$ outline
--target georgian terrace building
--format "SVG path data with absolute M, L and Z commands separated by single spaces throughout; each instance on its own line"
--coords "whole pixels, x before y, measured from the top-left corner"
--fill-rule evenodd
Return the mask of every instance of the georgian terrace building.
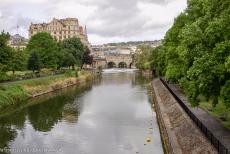
M 50 33 L 52 37 L 56 39 L 57 41 L 61 41 L 68 38 L 76 37 L 80 38 L 82 43 L 90 48 L 90 44 L 88 40 L 87 31 L 85 26 L 85 30 L 82 26 L 79 25 L 78 19 L 74 18 L 59 19 L 53 18 L 53 19 L 50 23 L 46 23 L 36 24 L 31 23 L 29 30 L 29 38 L 30 38 L 34 35 L 39 32 L 46 32 Z

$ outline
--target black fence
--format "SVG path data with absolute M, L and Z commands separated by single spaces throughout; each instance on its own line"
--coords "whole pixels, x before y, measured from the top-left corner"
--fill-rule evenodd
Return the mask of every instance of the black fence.
M 196 116 L 188 107 L 172 90 L 167 83 L 163 78 L 160 78 L 161 82 L 165 85 L 170 92 L 178 102 L 180 105 L 189 116 L 200 129 L 203 133 L 208 139 L 211 143 L 212 144 L 213 144 L 220 154 L 230 154 L 230 150 L 222 144 L 208 128 L 203 124 L 201 120 L 198 120 L 200 119 L 196 117 Z

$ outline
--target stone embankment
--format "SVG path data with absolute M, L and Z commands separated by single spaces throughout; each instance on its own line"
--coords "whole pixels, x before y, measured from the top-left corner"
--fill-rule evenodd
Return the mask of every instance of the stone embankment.
M 202 133 L 198 127 L 197 127 L 186 113 L 181 107 L 178 103 L 159 79 L 155 79 L 152 83 L 154 101 L 161 133 L 164 144 L 165 152 L 172 154 L 217 154 L 217 151 Z

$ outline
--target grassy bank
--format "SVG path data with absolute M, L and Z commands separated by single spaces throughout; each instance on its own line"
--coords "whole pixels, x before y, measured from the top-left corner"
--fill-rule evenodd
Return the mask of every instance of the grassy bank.
M 32 97 L 34 97 L 47 93 L 61 89 L 81 82 L 92 79 L 91 78 L 91 74 L 86 72 L 82 71 L 76 74 L 76 72 L 74 71 L 70 71 L 66 73 L 61 75 L 60 75 L 34 79 L 15 82 L 8 84 L 4 85 L 0 85 L 0 110 L 10 105 L 19 104 L 28 99 Z
M 69 70 L 65 68 L 59 70 L 47 69 L 41 69 L 39 72 L 39 73 L 27 70 L 28 71 L 15 71 L 14 73 L 11 71 L 3 73 L 4 72 L 0 72 L 0 82 L 14 81 L 17 81 L 27 79 L 33 79 L 41 77 L 48 76 L 56 74 L 63 74 Z
M 215 117 L 216 117 L 216 119 L 220 121 L 224 126 L 225 127 L 229 129 L 230 129 L 230 109 L 226 107 L 224 103 L 223 102 L 219 102 L 216 106 L 217 107 L 213 107 L 211 102 L 203 101 L 204 102 L 200 102 L 200 107 L 205 110 L 210 114 Z

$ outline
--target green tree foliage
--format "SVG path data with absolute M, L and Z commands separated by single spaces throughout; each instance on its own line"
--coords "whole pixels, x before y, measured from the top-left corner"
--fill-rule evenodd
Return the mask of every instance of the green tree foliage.
M 74 68 L 75 63 L 76 65 L 76 60 L 74 56 L 70 53 L 66 53 L 64 59 L 63 58 L 63 62 L 62 66 L 64 67 L 68 67 L 72 66 Z
M 93 56 L 89 54 L 91 53 L 89 49 L 86 47 L 86 49 L 83 55 L 82 64 L 83 67 L 83 64 L 91 65 L 93 61 Z
M 39 71 L 41 67 L 41 63 L 40 58 L 37 52 L 36 51 L 32 51 L 29 58 L 28 63 L 28 69 L 33 71 L 34 73 L 35 70 Z
M 208 99 L 212 100 L 214 108 L 220 99 L 230 108 L 229 99 L 230 94 L 229 91 L 230 69 L 230 21 L 230 0 L 188 0 L 188 8 L 176 18 L 174 24 L 171 29 L 167 32 L 162 45 L 152 51 L 151 60 L 151 67 L 157 74 L 165 76 L 168 81 L 180 83 L 187 93 L 191 103 L 195 106 L 199 105 L 198 97 L 201 95 L 206 97 Z
M 9 70 L 13 71 L 13 75 L 15 71 L 22 71 L 26 70 L 27 62 L 27 56 L 25 52 L 24 51 L 16 50 L 12 50 L 12 56 L 9 62 Z
M 6 71 L 8 70 L 9 62 L 12 57 L 13 53 L 12 55 L 12 48 L 10 48 L 7 44 L 10 38 L 10 37 L 9 33 L 2 32 L 0 35 L 0 71 Z
M 42 33 L 38 33 L 32 36 L 27 46 L 27 48 L 26 50 L 30 53 L 34 51 L 32 50 L 36 50 L 37 53 L 40 58 L 41 64 L 41 68 L 54 68 L 58 67 L 58 60 L 59 50 L 57 41 L 53 39 L 51 35 L 50 34 L 45 32 L 40 32 Z
M 150 46 L 146 45 L 139 45 L 137 49 L 134 56 L 134 60 L 137 68 L 138 68 L 143 70 L 150 69 L 150 60 L 152 48 Z
M 221 96 L 222 100 L 229 109 L 230 107 L 230 80 L 228 80 L 222 88 L 221 91 Z
M 72 54 L 75 59 L 76 64 L 78 67 L 82 67 L 81 66 L 83 62 L 83 56 L 86 48 L 84 46 L 79 38 L 75 37 L 67 39 L 62 42 L 61 43 L 61 48 L 63 52 L 66 52 L 66 54 Z

